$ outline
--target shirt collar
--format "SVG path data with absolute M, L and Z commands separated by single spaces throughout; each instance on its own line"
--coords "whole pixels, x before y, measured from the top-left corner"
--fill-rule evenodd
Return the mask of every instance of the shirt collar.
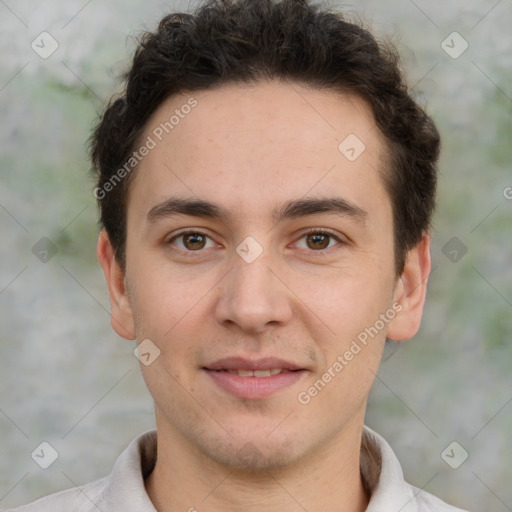
M 157 512 L 146 492 L 144 480 L 152 471 L 156 462 L 157 448 L 157 430 L 151 430 L 135 438 L 118 458 L 113 468 L 107 487 L 104 491 L 103 499 L 106 506 L 104 510 L 110 510 L 114 512 L 127 512 L 131 511 L 144 512 Z
M 370 501 L 366 512 L 382 512 L 382 510 L 402 510 L 409 512 L 415 512 L 417 508 L 411 488 L 404 480 L 400 464 L 388 443 L 378 434 L 364 425 L 362 437 L 360 463 L 362 480 L 370 495 Z M 111 476 L 106 487 L 103 491 L 102 502 L 108 505 L 107 510 L 123 512 L 134 510 L 141 512 L 157 512 L 146 492 L 144 480 L 150 473 L 155 465 L 157 452 L 157 432 L 153 430 L 145 433 L 134 439 L 116 461 Z
M 370 501 L 366 512 L 382 512 L 382 510 L 398 510 L 410 512 L 414 512 L 418 510 L 413 489 L 404 479 L 403 472 L 400 464 L 391 447 L 382 436 L 365 426 L 363 430 L 360 461 L 362 479 L 370 494 Z

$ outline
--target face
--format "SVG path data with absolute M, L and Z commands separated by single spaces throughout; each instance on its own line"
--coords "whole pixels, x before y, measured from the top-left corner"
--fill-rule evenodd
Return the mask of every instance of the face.
M 156 144 L 140 162 L 130 189 L 127 218 L 126 275 L 119 270 L 104 232 L 100 237 L 98 250 L 111 292 L 114 327 L 122 336 L 144 342 L 150 358 L 161 352 L 150 365 L 141 364 L 143 376 L 154 399 L 159 432 L 222 464 L 239 465 L 243 462 L 267 468 L 285 466 L 335 444 L 345 432 L 362 426 L 367 396 L 379 364 L 386 336 L 399 340 L 414 334 L 423 297 L 418 295 L 418 283 L 428 271 L 428 240 L 411 252 L 402 278 L 394 275 L 392 207 L 381 177 L 386 148 L 367 105 L 359 98 L 275 82 L 249 86 L 230 85 L 214 90 L 172 97 L 162 104 L 149 121 L 142 141 L 153 140 Z M 183 115 L 167 134 L 161 128 L 178 109 Z M 197 103 L 193 108 L 183 108 L 192 95 Z

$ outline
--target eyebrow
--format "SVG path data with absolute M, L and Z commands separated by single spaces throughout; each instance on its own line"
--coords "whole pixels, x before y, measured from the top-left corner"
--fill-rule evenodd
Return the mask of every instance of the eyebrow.
M 289 219 L 293 219 L 311 215 L 327 213 L 350 218 L 360 223 L 364 223 L 369 214 L 363 209 L 351 202 L 339 197 L 320 197 L 318 198 L 303 198 L 286 202 L 279 208 L 272 212 L 272 218 L 277 222 Z M 151 208 L 147 215 L 147 223 L 152 224 L 162 219 L 178 215 L 184 215 L 218 220 L 227 219 L 231 216 L 230 212 L 224 208 L 212 202 L 199 199 L 192 199 L 171 197 Z
M 162 219 L 178 215 L 186 215 L 204 218 L 219 219 L 229 216 L 227 210 L 211 202 L 198 199 L 191 199 L 172 197 L 150 209 L 147 215 L 147 221 L 150 225 Z
M 339 197 L 322 197 L 318 198 L 305 198 L 297 200 L 291 200 L 286 203 L 273 214 L 273 218 L 278 222 L 287 219 L 292 219 L 310 215 L 326 213 L 338 215 L 351 218 L 360 223 L 364 223 L 369 214 L 365 210 L 351 202 Z

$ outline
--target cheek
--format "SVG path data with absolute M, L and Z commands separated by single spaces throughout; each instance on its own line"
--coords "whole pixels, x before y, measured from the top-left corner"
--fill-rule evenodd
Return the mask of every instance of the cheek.
M 150 258 L 146 261 L 140 260 L 131 262 L 137 271 L 129 275 L 131 286 L 130 298 L 133 311 L 138 340 L 141 336 L 158 339 L 167 339 L 174 331 L 179 330 L 189 321 L 191 313 L 200 306 L 201 301 L 208 289 L 209 279 L 191 280 L 190 275 L 184 276 L 179 273 L 170 273 L 167 267 Z
M 207 318 L 211 316 L 206 309 L 212 307 L 205 295 L 209 288 L 205 289 L 187 283 L 179 284 L 179 280 L 162 278 L 162 274 L 156 272 L 151 278 L 139 282 L 133 303 L 136 334 L 139 341 L 150 339 L 160 350 L 159 356 L 151 366 L 141 366 L 144 379 L 149 389 L 157 395 L 162 394 L 167 395 L 167 391 L 161 388 L 162 383 L 175 390 L 184 386 L 191 391 L 189 378 L 197 369 L 198 354 L 203 343 L 207 342 L 205 327 Z
M 334 268 L 322 275 L 308 276 L 290 276 L 292 289 L 301 300 L 304 314 L 309 310 L 308 316 L 318 324 L 323 326 L 328 334 L 327 339 L 333 340 L 336 346 L 357 336 L 362 330 L 373 325 L 379 317 L 383 313 L 390 307 L 390 300 L 393 288 L 391 279 L 376 265 L 365 265 L 360 269 Z
M 335 288 L 327 294 L 310 293 L 309 307 L 321 318 L 322 324 L 309 315 L 318 327 L 324 324 L 328 327 L 310 328 L 310 332 L 321 355 L 322 364 L 317 373 L 303 390 L 302 398 L 316 403 L 312 409 L 322 410 L 327 409 L 340 421 L 347 417 L 350 410 L 353 415 L 365 405 L 367 396 L 377 373 L 385 343 L 387 328 L 393 315 L 388 315 L 386 323 L 380 316 L 390 310 L 390 306 L 387 290 L 373 280 L 347 279 L 330 285 Z

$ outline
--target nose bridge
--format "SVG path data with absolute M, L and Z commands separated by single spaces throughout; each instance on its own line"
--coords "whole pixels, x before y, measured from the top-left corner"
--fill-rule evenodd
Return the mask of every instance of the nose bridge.
M 239 294 L 241 299 L 245 296 L 252 296 L 255 300 L 260 294 L 268 299 L 272 286 L 272 274 L 269 268 L 271 263 L 268 252 L 258 257 L 253 261 L 246 260 L 241 257 L 234 258 L 234 265 L 232 278 L 236 285 L 234 291 Z
M 216 309 L 217 321 L 226 324 L 236 324 L 244 331 L 262 331 L 271 323 L 285 323 L 290 319 L 292 310 L 287 290 L 270 269 L 272 264 L 269 252 L 262 253 L 253 259 L 244 257 L 253 250 L 249 243 L 248 247 L 241 243 L 233 260 L 233 267 L 221 284 L 221 290 Z

